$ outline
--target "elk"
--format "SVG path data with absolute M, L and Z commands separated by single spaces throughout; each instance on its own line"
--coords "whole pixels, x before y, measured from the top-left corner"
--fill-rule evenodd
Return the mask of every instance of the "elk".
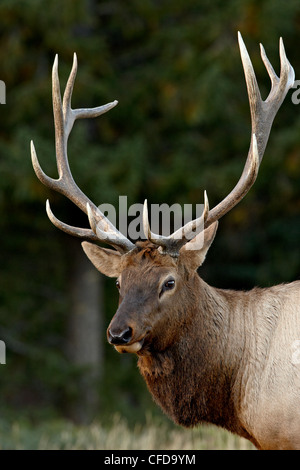
M 274 118 L 295 79 L 294 71 L 287 58 L 282 39 L 279 43 L 280 61 L 280 76 L 276 74 L 261 44 L 261 57 L 271 81 L 271 90 L 266 100 L 262 100 L 253 67 L 242 37 L 238 32 L 238 40 L 247 88 L 251 114 L 251 140 L 248 154 L 242 174 L 234 189 L 216 206 L 210 210 L 206 193 L 204 199 L 204 209 L 201 215 L 170 235 L 164 236 L 153 233 L 150 228 L 146 200 L 144 205 L 143 222 L 145 238 L 134 243 L 117 229 L 77 186 L 71 174 L 67 154 L 67 142 L 75 119 L 95 117 L 109 110 L 116 105 L 117 101 L 92 109 L 71 109 L 71 99 L 77 68 L 77 61 L 75 53 L 71 72 L 61 101 L 57 55 L 53 67 L 53 103 L 58 179 L 49 178 L 41 169 L 32 141 L 31 151 L 34 170 L 41 182 L 50 188 L 63 194 L 79 207 L 88 217 L 90 229 L 74 227 L 56 219 L 47 200 L 46 209 L 51 222 L 59 229 L 85 240 L 82 244 L 83 250 L 94 265 L 104 275 L 115 278 L 119 294 L 119 306 L 107 329 L 107 339 L 119 353 L 135 353 L 138 357 L 138 367 L 154 399 L 175 423 L 188 427 L 204 422 L 215 424 L 249 440 L 259 449 L 300 449 L 300 364 L 292 360 L 293 348 L 300 338 L 300 281 L 267 288 L 254 288 L 249 291 L 224 290 L 209 286 L 196 271 L 203 263 L 216 234 L 219 219 L 241 201 L 255 182 Z M 98 246 L 103 242 L 113 248 Z M 200 235 L 204 241 L 198 246 Z

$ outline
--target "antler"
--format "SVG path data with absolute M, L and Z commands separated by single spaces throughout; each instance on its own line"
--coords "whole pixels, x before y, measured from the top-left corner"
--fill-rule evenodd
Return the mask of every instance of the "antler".
M 238 182 L 232 191 L 216 206 L 212 209 L 208 211 L 208 203 L 205 193 L 205 202 L 203 214 L 199 218 L 194 220 L 172 234 L 168 237 L 153 234 L 150 230 L 149 225 L 146 204 L 144 206 L 144 231 L 149 240 L 161 246 L 163 252 L 178 256 L 180 248 L 197 235 L 196 229 L 199 228 L 203 230 L 219 219 L 240 202 L 250 189 L 255 182 L 268 139 L 274 118 L 282 103 L 289 89 L 293 86 L 295 78 L 294 71 L 286 56 L 282 38 L 279 43 L 281 70 L 279 79 L 276 75 L 273 68 L 266 55 L 264 48 L 260 44 L 261 56 L 268 73 L 271 80 L 271 90 L 266 100 L 262 100 L 251 61 L 240 33 L 238 33 L 238 39 L 243 67 L 247 86 L 251 115 L 252 131 L 252 136 L 248 156 L 241 176 Z
M 134 244 L 118 231 L 114 226 L 95 205 L 88 198 L 80 189 L 75 182 L 72 176 L 68 162 L 67 149 L 68 138 L 76 119 L 97 117 L 113 108 L 119 102 L 115 101 L 99 107 L 87 109 L 71 109 L 71 100 L 73 88 L 77 71 L 77 57 L 74 53 L 73 65 L 65 90 L 62 103 L 61 100 L 60 87 L 58 73 L 58 58 L 56 54 L 53 66 L 52 73 L 52 84 L 53 106 L 55 129 L 56 155 L 57 165 L 59 175 L 59 179 L 54 179 L 47 176 L 40 167 L 33 142 L 31 140 L 31 147 L 32 163 L 36 174 L 40 181 L 48 187 L 63 194 L 88 215 L 91 229 L 86 229 L 73 227 L 62 222 L 56 218 L 51 210 L 49 201 L 47 200 L 46 207 L 47 213 L 49 218 L 54 225 L 60 229 L 72 235 L 93 241 L 104 241 L 113 246 L 119 251 L 123 253 L 128 251 L 134 248 Z

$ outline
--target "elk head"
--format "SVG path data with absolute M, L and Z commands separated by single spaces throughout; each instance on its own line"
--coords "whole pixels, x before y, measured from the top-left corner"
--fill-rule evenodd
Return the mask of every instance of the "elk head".
M 183 330 L 192 320 L 191 312 L 197 303 L 200 279 L 196 271 L 203 261 L 216 233 L 218 222 L 215 222 L 204 231 L 204 243 L 198 251 L 190 251 L 188 244 L 181 248 L 179 255 L 175 257 L 161 252 L 151 241 L 137 242 L 136 247 L 128 253 L 123 255 L 115 251 L 102 248 L 87 242 L 82 243 L 84 251 L 98 270 L 109 276 L 117 278 L 116 285 L 119 291 L 119 307 L 110 324 L 107 331 L 108 340 L 120 352 L 146 353 L 150 351 L 162 351 L 172 344 Z
M 241 36 L 239 33 L 239 45 L 246 81 L 250 105 L 252 128 L 249 152 L 241 177 L 232 191 L 215 208 L 209 209 L 206 192 L 204 198 L 204 209 L 202 215 L 167 237 L 152 233 L 149 226 L 146 201 L 144 206 L 143 223 L 147 241 L 134 243 L 118 231 L 114 226 L 77 186 L 72 177 L 68 163 L 67 150 L 67 141 L 75 120 L 81 118 L 95 117 L 109 110 L 116 105 L 117 101 L 92 109 L 71 109 L 71 97 L 77 69 L 77 62 L 75 54 L 72 70 L 61 102 L 57 56 L 53 68 L 53 105 L 55 126 L 56 152 L 59 177 L 56 181 L 44 174 L 38 162 L 33 142 L 31 148 L 33 166 L 38 178 L 47 186 L 65 195 L 87 214 L 91 229 L 85 229 L 72 227 L 58 220 L 52 212 L 48 200 L 46 206 L 49 218 L 56 227 L 70 234 L 91 241 L 82 243 L 84 251 L 98 270 L 108 276 L 117 278 L 117 285 L 120 295 L 119 307 L 108 328 L 107 334 L 109 342 L 114 345 L 119 352 L 133 352 L 142 354 L 152 350 L 162 350 L 170 345 L 187 325 L 191 318 L 192 312 L 201 288 L 201 279 L 197 273 L 197 269 L 203 262 L 217 230 L 218 220 L 242 200 L 255 181 L 268 139 L 273 120 L 287 93 L 294 83 L 294 71 L 286 57 L 282 40 L 280 38 L 280 50 L 281 72 L 279 78 L 275 73 L 261 45 L 261 56 L 271 80 L 271 90 L 266 100 L 262 100 L 251 61 Z M 104 248 L 97 245 L 100 241 L 110 245 L 115 249 Z M 201 236 L 204 241 L 198 247 Z

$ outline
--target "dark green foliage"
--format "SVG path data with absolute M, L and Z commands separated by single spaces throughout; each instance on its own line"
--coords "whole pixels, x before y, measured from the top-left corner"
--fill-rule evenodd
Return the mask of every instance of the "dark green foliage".
M 0 106 L 0 226 L 1 230 L 0 279 L 0 338 L 7 342 L 7 366 L 0 366 L 0 412 L 7 413 L 12 409 L 44 416 L 65 413 L 65 403 L 76 396 L 76 381 L 82 372 L 69 364 L 65 350 L 65 332 L 69 306 L 68 291 L 68 237 L 60 234 L 48 221 L 43 207 L 48 197 L 58 217 L 72 224 L 85 225 L 86 221 L 70 203 L 46 188 L 37 180 L 30 162 L 29 141 L 34 140 L 41 165 L 49 175 L 56 177 L 51 97 L 51 71 L 54 55 L 58 52 L 61 83 L 63 87 L 71 68 L 73 51 L 77 51 L 79 66 L 73 100 L 73 107 L 97 106 L 118 98 L 120 104 L 109 113 L 90 122 L 77 122 L 70 137 L 69 150 L 70 163 L 76 181 L 95 203 L 118 203 L 118 195 L 128 195 L 128 204 L 141 203 L 147 196 L 149 203 L 203 203 L 203 190 L 207 190 L 211 206 L 217 204 L 233 187 L 241 174 L 250 141 L 250 118 L 245 82 L 237 44 L 237 30 L 241 31 L 254 64 L 263 97 L 269 92 L 269 81 L 259 55 L 258 43 L 262 42 L 275 69 L 279 68 L 278 39 L 283 36 L 287 54 L 298 75 L 300 68 L 298 49 L 300 26 L 300 5 L 298 0 L 283 2 L 277 0 L 251 1 L 189 0 L 163 1 L 147 0 L 83 1 L 2 0 L 0 6 L 0 78 L 6 82 L 8 104 Z M 292 104 L 290 92 L 276 119 L 257 182 L 245 200 L 220 222 L 219 233 L 200 274 L 209 282 L 220 287 L 247 289 L 257 285 L 265 286 L 298 278 L 300 270 L 300 108 Z M 105 351 L 105 373 L 99 386 L 102 408 L 100 412 L 118 409 L 130 416 L 132 409 L 138 410 L 150 406 L 150 399 L 136 369 L 134 357 L 123 358 L 107 347 Z M 106 325 L 118 304 L 112 280 L 106 280 Z

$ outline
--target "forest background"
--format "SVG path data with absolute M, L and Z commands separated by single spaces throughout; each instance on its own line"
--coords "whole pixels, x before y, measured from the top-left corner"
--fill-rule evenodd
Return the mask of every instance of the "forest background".
M 142 203 L 146 197 L 150 204 L 200 204 L 206 188 L 211 206 L 216 205 L 234 186 L 242 172 L 250 141 L 250 113 L 244 76 L 237 43 L 237 30 L 241 31 L 252 60 L 263 98 L 267 96 L 270 86 L 269 79 L 260 57 L 258 44 L 262 42 L 275 69 L 279 74 L 279 36 L 283 37 L 287 55 L 298 77 L 300 69 L 300 4 L 298 0 L 283 2 L 279 0 L 173 0 L 64 0 L 0 0 L 0 79 L 6 83 L 6 104 L 0 104 L 0 212 L 1 240 L 0 263 L 0 339 L 6 343 L 6 365 L 0 365 L 0 428 L 7 430 L 16 422 L 33 426 L 57 420 L 79 424 L 110 423 L 118 413 L 128 424 L 145 423 L 150 415 L 165 419 L 152 400 L 136 368 L 136 356 L 118 354 L 106 342 L 106 328 L 117 306 L 118 297 L 114 281 L 99 274 L 84 256 L 79 241 L 57 230 L 46 217 L 45 202 L 48 198 L 57 217 L 72 225 L 87 226 L 86 217 L 67 200 L 43 186 L 35 176 L 31 164 L 29 142 L 34 140 L 41 165 L 47 174 L 56 177 L 54 134 L 51 95 L 51 70 L 55 54 L 59 54 L 59 73 L 63 89 L 71 68 L 73 53 L 77 53 L 79 65 L 73 96 L 73 107 L 93 107 L 118 99 L 118 107 L 97 119 L 76 122 L 69 141 L 69 155 L 72 172 L 79 186 L 96 204 L 111 203 L 118 209 L 118 195 L 127 195 L 129 204 Z M 276 118 L 257 182 L 245 199 L 221 221 L 216 239 L 199 274 L 210 284 L 224 288 L 247 289 L 300 279 L 300 107 L 293 103 L 290 92 Z

